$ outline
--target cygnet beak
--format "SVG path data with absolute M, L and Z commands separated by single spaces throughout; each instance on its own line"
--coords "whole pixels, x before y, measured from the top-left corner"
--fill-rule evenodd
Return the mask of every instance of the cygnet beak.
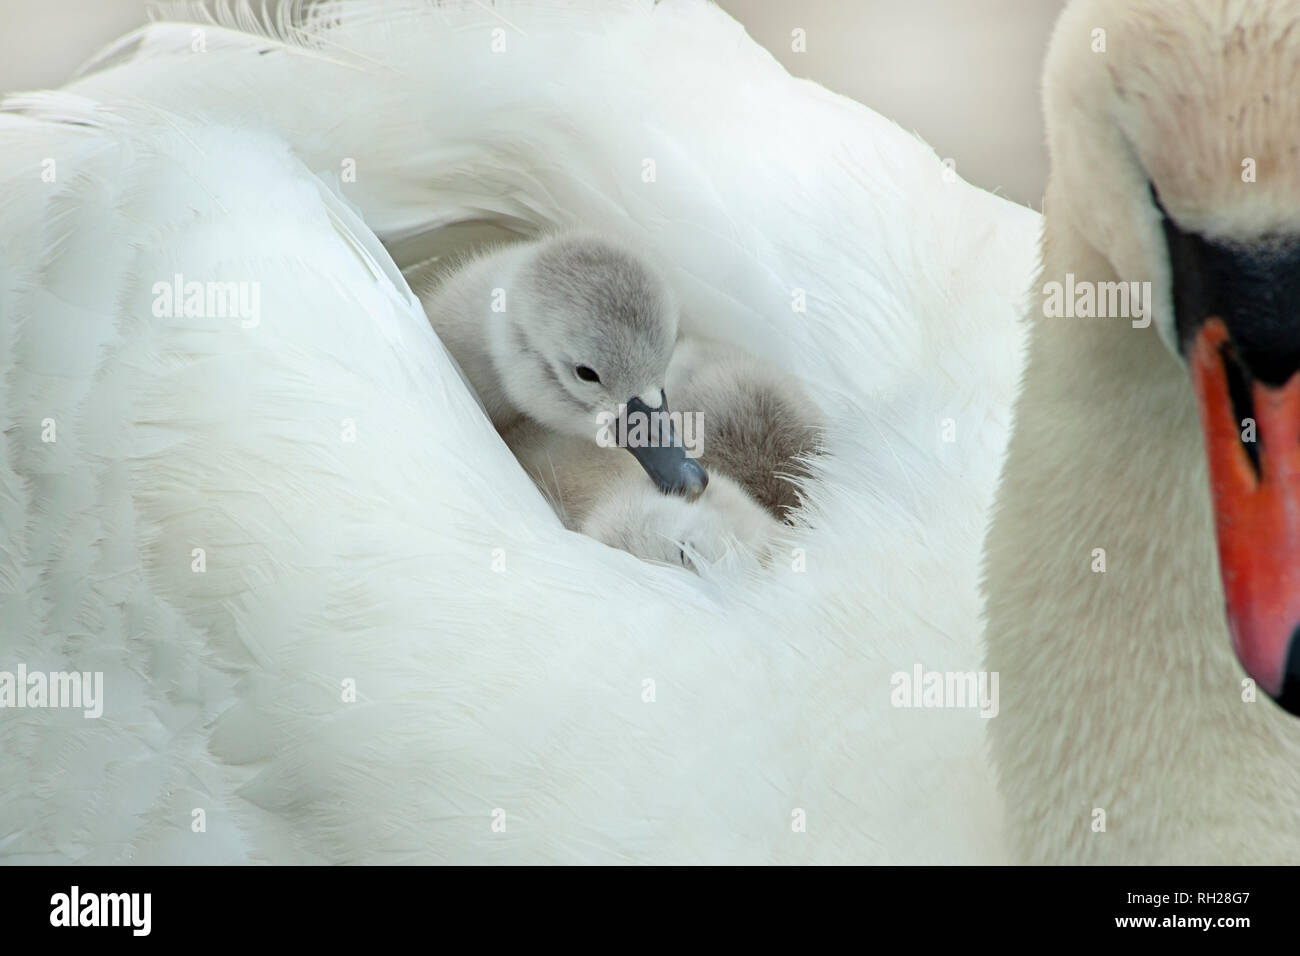
M 660 405 L 654 409 L 640 397 L 635 396 L 627 401 L 619 421 L 619 444 L 632 453 L 659 489 L 666 494 L 683 496 L 688 501 L 694 501 L 703 493 L 708 483 L 708 473 L 696 459 L 688 457 L 669 413 L 666 397 L 661 393 L 657 396 Z

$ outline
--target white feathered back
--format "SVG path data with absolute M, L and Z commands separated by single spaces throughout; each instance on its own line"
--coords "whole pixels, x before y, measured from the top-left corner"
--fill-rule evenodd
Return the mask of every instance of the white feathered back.
M 977 555 L 1020 359 L 1017 317 L 1032 269 L 1038 217 L 951 178 L 932 150 L 863 107 L 789 76 L 715 6 L 686 0 L 656 4 L 327 4 L 276 40 L 209 25 L 153 25 L 61 95 L 17 102 L 0 121 L 0 520 L 0 664 L 106 670 L 104 719 L 27 709 L 0 721 L 0 778 L 27 782 L 0 804 L 9 857 L 40 860 L 896 861 L 989 859 L 997 846 L 995 803 L 974 713 L 891 708 L 892 673 L 978 669 Z M 473 402 L 383 247 L 457 222 L 530 231 L 579 223 L 628 237 L 655 255 L 679 294 L 690 329 L 743 346 L 801 378 L 828 414 L 827 460 L 802 526 L 766 573 L 718 581 L 645 564 L 563 529 Z M 153 314 L 154 286 L 174 277 L 259 284 L 260 323 Z M 45 418 L 58 422 L 57 443 L 40 441 Z M 44 159 L 56 159 L 57 180 L 41 181 Z

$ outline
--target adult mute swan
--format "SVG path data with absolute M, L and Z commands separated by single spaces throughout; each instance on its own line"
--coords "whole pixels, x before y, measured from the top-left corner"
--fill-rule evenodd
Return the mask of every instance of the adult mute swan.
M 1295 712 L 1300 554 L 1296 445 L 1300 438 L 1300 408 L 1295 399 L 1300 333 L 1295 274 L 1300 225 L 1300 2 L 1080 0 L 1062 14 L 1046 66 L 1045 101 L 1052 169 L 1046 198 L 1041 297 L 1031 314 L 1029 356 L 986 554 L 988 667 L 1001 673 L 1002 713 L 989 727 L 1008 816 L 1008 841 L 1017 858 L 1056 862 L 1295 862 L 1300 856 L 1300 722 L 1255 689 L 1256 684 Z M 1151 309 L 1111 318 L 1061 318 L 1048 300 L 1063 288 L 1116 289 L 1115 282 L 1149 284 Z
M 191 13 L 126 37 L 65 90 L 10 98 L 0 122 L 0 670 L 103 672 L 102 718 L 71 709 L 11 709 L 0 724 L 0 851 L 11 861 L 989 861 L 1001 855 L 997 808 L 978 709 L 929 707 L 905 686 L 915 674 L 978 671 L 977 560 L 1021 355 L 1017 323 L 1034 261 L 1038 216 L 965 184 L 925 145 L 862 106 L 791 77 L 711 3 L 363 3 L 288 5 L 272 31 L 254 29 L 242 8 L 220 25 Z M 400 272 L 458 229 L 532 236 L 581 225 L 649 249 L 683 307 L 683 332 L 741 346 L 802 382 L 828 417 L 813 493 L 769 568 L 722 582 L 644 563 L 563 528 L 457 374 Z

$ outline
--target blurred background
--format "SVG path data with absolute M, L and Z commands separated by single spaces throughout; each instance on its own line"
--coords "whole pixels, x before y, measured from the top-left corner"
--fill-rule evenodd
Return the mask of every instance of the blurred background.
M 863 103 L 925 138 L 942 157 L 954 159 L 958 173 L 969 181 L 1039 210 L 1046 176 L 1046 159 L 1039 102 L 1039 78 L 1050 30 L 1065 0 L 719 0 L 720 4 L 795 75 L 807 77 Z M 103 44 L 146 21 L 150 0 L 0 0 L 0 92 L 57 86 Z M 802 29 L 806 47 L 802 53 L 792 50 L 792 32 Z

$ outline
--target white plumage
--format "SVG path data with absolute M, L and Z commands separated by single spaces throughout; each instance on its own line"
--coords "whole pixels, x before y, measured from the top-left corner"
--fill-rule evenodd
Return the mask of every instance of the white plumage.
M 987 541 L 985 586 L 989 667 L 1002 672 L 1002 714 L 990 726 L 991 747 L 1007 812 L 1007 843 L 1015 858 L 1031 862 L 1165 865 L 1292 864 L 1300 853 L 1300 723 L 1254 687 L 1234 655 L 1215 540 L 1214 514 L 1196 398 L 1178 349 L 1174 302 L 1179 283 L 1154 195 L 1189 229 L 1252 246 L 1276 233 L 1292 237 L 1300 220 L 1300 178 L 1292 161 L 1300 119 L 1300 3 L 1137 0 L 1080 0 L 1069 7 L 1057 27 L 1045 70 L 1045 109 L 1051 156 L 1039 290 L 1068 275 L 1085 284 L 1141 279 L 1152 292 L 1146 327 L 1127 318 L 1066 319 L 1051 316 L 1040 299 L 1029 314 L 1029 352 L 998 500 Z M 1261 545 L 1261 580 L 1276 575 L 1289 559 Z M 1246 184 L 1240 173 L 1243 156 L 1274 172 Z M 1086 42 L 1101 29 L 1112 53 L 1100 57 Z M 1181 277 L 1182 286 L 1216 280 L 1208 269 Z M 1285 293 L 1253 277 L 1269 299 L 1286 302 Z
M 891 708 L 891 673 L 980 668 L 975 568 L 1021 356 L 1018 320 L 1034 262 L 1038 217 L 951 177 L 928 147 L 863 107 L 789 76 L 716 7 L 687 0 L 657 4 L 349 4 L 321 7 L 283 40 L 190 23 L 151 26 L 65 92 L 12 100 L 0 120 L 0 622 L 0 666 L 105 671 L 105 714 L 96 722 L 69 711 L 8 711 L 0 722 L 0 850 L 9 861 L 973 861 L 999 858 L 996 802 L 975 712 Z M 643 563 L 562 528 L 456 374 L 400 273 L 455 223 L 529 231 L 580 224 L 632 237 L 655 255 L 683 305 L 685 329 L 739 344 L 803 380 L 828 416 L 827 451 L 806 517 L 768 571 L 720 581 Z M 153 314 L 154 285 L 175 277 L 259 284 L 260 322 Z

